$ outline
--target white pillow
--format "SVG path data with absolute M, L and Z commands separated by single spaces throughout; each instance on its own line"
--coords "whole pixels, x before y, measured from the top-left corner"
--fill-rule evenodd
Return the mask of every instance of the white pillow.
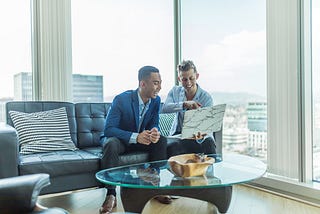
M 27 154 L 49 152 L 63 150 L 75 150 L 77 149 L 72 141 L 69 129 L 69 125 L 65 106 L 57 109 L 46 111 L 30 113 L 27 113 L 15 111 L 9 111 L 10 116 L 16 129 L 18 133 L 19 140 L 20 146 L 20 154 Z

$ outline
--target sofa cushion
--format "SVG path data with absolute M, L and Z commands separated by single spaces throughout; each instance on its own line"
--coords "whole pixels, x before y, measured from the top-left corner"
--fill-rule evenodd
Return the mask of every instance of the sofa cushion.
M 119 156 L 119 166 L 132 164 L 146 162 L 149 160 L 149 156 L 147 152 L 141 151 L 136 151 L 134 152 L 124 153 Z M 102 158 L 102 147 L 100 146 L 96 147 L 89 147 L 82 149 L 82 150 L 92 154 L 100 158 Z
M 121 154 L 120 158 L 119 156 L 120 161 L 119 165 L 121 166 L 123 165 L 127 165 L 146 162 L 149 160 L 149 156 L 147 152 L 140 151 L 136 151 L 134 152 L 133 152 Z
M 67 112 L 68 119 L 70 131 L 70 133 L 72 140 L 77 147 L 77 140 L 76 124 L 75 115 L 75 108 L 74 104 L 69 102 L 51 101 L 12 101 L 6 103 L 6 116 L 7 124 L 11 126 L 14 126 L 8 111 L 16 111 L 28 113 L 36 112 L 45 111 L 51 110 L 63 107 L 65 107 Z
M 161 113 L 159 116 L 159 126 L 161 135 L 166 136 L 168 136 L 170 132 L 172 124 L 174 120 L 176 113 Z
M 35 153 L 56 151 L 61 150 L 75 150 L 77 149 L 71 139 L 67 115 L 65 107 L 61 108 L 47 111 L 43 111 L 31 113 L 27 113 L 15 111 L 10 111 L 9 113 L 11 118 L 18 133 L 20 146 L 20 154 L 28 154 Z
M 93 172 L 99 171 L 100 165 L 100 160 L 98 156 L 82 150 L 78 150 L 74 151 L 61 151 L 45 153 L 39 153 L 27 155 L 20 155 L 19 175 L 28 174 L 33 174 L 41 172 L 50 174 L 50 177 L 55 177 L 67 175 L 78 174 Z

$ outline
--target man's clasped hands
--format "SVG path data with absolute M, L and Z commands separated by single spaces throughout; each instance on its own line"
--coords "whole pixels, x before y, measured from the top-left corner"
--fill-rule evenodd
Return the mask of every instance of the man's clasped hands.
M 137 138 L 137 142 L 142 143 L 140 144 L 148 145 L 152 143 L 157 143 L 159 141 L 160 137 L 160 133 L 156 127 L 155 127 L 150 130 L 145 130 L 139 134 Z

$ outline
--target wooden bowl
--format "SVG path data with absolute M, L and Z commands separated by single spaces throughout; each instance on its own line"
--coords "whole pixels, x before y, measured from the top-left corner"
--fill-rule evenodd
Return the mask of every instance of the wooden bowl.
M 211 157 L 207 157 L 205 154 L 202 158 L 202 161 L 198 154 L 182 154 L 184 155 L 180 155 L 174 156 L 169 158 L 168 162 L 171 170 L 176 176 L 183 177 L 201 176 L 205 175 L 206 172 L 209 165 L 212 165 L 215 161 L 215 159 Z

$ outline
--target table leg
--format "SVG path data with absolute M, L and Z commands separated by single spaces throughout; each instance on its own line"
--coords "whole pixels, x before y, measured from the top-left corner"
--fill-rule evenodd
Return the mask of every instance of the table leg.
M 146 203 L 152 198 L 157 195 L 173 195 L 193 198 L 209 202 L 215 205 L 218 209 L 220 213 L 226 213 L 229 207 L 231 201 L 232 193 L 232 186 L 227 186 L 223 187 L 211 188 L 174 189 L 142 189 L 122 187 L 120 189 L 122 203 L 125 211 L 132 212 L 141 213 Z

